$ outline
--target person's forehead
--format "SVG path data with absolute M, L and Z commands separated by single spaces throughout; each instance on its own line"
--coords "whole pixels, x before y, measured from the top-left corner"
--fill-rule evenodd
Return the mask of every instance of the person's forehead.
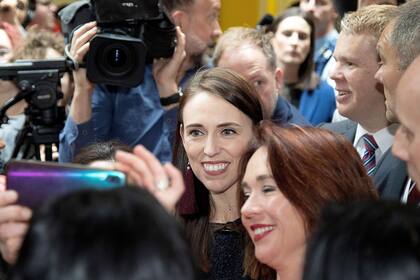
M 192 95 L 185 104 L 183 111 L 184 113 L 184 122 L 185 120 L 185 114 L 190 113 L 189 115 L 194 118 L 200 118 L 208 112 L 218 111 L 222 107 L 224 112 L 229 111 L 234 111 L 233 115 L 238 115 L 243 114 L 239 109 L 225 99 L 218 95 L 208 91 L 203 90 L 199 90 Z M 204 106 L 209 104 L 213 104 L 213 105 L 217 104 L 217 106 Z M 199 115 L 197 109 L 201 109 Z
M 362 52 L 367 53 L 376 52 L 376 48 L 377 42 L 374 36 L 369 34 L 361 33 L 363 34 L 356 34 L 342 31 L 339 35 L 334 53 L 334 57 L 337 59 L 341 57 L 350 58 L 353 60 L 362 60 L 365 58 L 359 54 Z
M 250 181 L 254 179 L 255 179 L 255 177 L 265 176 L 270 174 L 271 176 L 271 171 L 269 166 L 268 159 L 267 149 L 266 146 L 260 146 L 254 153 L 249 160 L 247 164 L 246 171 L 244 175 L 244 181 Z
M 333 1 L 331 0 L 312 0 L 314 1 L 316 6 L 325 5 L 325 4 L 332 5 L 333 3 Z M 300 4 L 302 4 L 311 2 L 311 0 L 299 0 Z
M 250 44 L 246 44 L 236 47 L 228 48 L 224 51 L 218 65 L 219 66 L 229 67 L 233 65 L 229 64 L 234 61 L 236 66 L 241 66 L 241 68 L 246 68 L 248 72 L 257 66 L 262 69 L 268 69 L 268 63 L 267 58 L 261 49 L 254 45 Z M 230 58 L 232 59 L 225 59 Z
M 277 32 L 280 32 L 285 29 L 298 29 L 301 31 L 310 32 L 311 27 L 310 26 L 309 24 L 303 17 L 299 16 L 291 16 L 286 18 L 279 23 Z
M 219 0 L 195 0 L 190 7 L 193 9 L 190 9 L 190 10 L 198 12 L 206 11 L 207 12 L 211 12 L 215 10 L 220 10 L 221 8 L 221 1 Z

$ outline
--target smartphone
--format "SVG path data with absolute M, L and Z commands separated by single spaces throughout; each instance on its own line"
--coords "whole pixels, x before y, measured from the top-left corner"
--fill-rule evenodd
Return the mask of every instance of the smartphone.
M 75 164 L 67 164 L 51 162 L 44 162 L 28 160 L 11 160 L 6 166 L 6 183 L 7 189 L 15 190 L 18 194 L 18 204 L 27 206 L 31 208 L 35 208 L 48 198 L 72 191 L 83 189 L 109 189 L 123 187 L 127 181 L 124 173 L 119 171 L 94 168 L 88 166 Z

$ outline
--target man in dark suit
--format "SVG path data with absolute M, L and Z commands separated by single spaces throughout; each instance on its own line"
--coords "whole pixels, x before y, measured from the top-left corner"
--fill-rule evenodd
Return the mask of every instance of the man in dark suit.
M 396 157 L 392 153 L 390 148 L 383 155 L 376 165 L 375 171 L 372 175 L 373 180 L 378 189 L 382 199 L 399 200 L 403 192 L 404 186 L 407 180 L 407 171 L 405 162 Z M 357 123 L 349 120 L 324 125 L 323 127 L 345 136 L 349 141 L 354 142 L 357 127 Z
M 396 113 L 396 88 L 407 68 L 420 53 L 420 38 L 419 34 L 420 26 L 420 1 L 411 1 L 399 7 L 397 17 L 390 22 L 382 33 L 377 46 L 378 53 L 380 60 L 380 67 L 374 77 L 383 84 L 384 88 L 386 111 L 386 117 L 391 122 L 399 123 L 400 121 Z M 400 160 L 394 158 L 390 153 L 385 161 L 381 164 L 393 171 L 388 174 L 375 174 L 374 179 L 378 178 L 386 182 L 382 195 L 384 198 L 401 198 L 402 202 L 406 203 L 413 188 L 413 181 L 410 177 L 402 181 L 402 164 Z M 407 161 L 407 159 L 399 155 L 400 158 Z M 402 90 L 415 94 L 406 89 Z M 378 173 L 381 167 L 378 166 Z M 397 144 L 392 147 L 396 148 Z M 417 80 L 417 76 L 413 79 Z
M 331 74 L 331 78 L 336 82 L 337 98 L 337 107 L 340 114 L 348 118 L 348 120 L 323 126 L 341 134 L 351 141 L 363 160 L 368 173 L 372 176 L 382 196 L 391 199 L 399 199 L 403 183 L 406 179 L 406 173 L 404 163 L 393 156 L 390 151 L 397 125 L 389 121 L 386 117 L 385 99 L 382 85 L 375 80 L 375 74 L 379 67 L 377 56 L 376 46 L 379 38 L 388 23 L 395 17 L 397 8 L 389 6 L 370 6 L 345 16 L 342 22 L 342 28 L 334 54 L 337 63 Z M 392 181 L 397 180 L 391 184 L 400 187 L 394 188 L 388 184 Z
M 420 154 L 416 154 L 414 150 L 407 149 L 414 146 L 413 139 L 415 139 L 415 126 L 409 128 L 410 124 L 417 125 L 419 118 L 410 114 L 418 112 L 418 101 L 415 100 L 418 84 L 416 84 L 419 67 L 415 68 L 410 72 L 417 71 L 410 75 L 408 67 L 420 54 L 420 38 L 419 34 L 420 26 L 420 0 L 407 2 L 398 9 L 398 16 L 387 26 L 382 34 L 378 43 L 378 51 L 381 62 L 381 66 L 375 76 L 384 85 L 387 111 L 386 116 L 390 121 L 402 123 L 393 146 L 393 151 L 396 156 L 408 163 L 409 167 L 409 172 L 412 177 L 404 181 L 401 193 L 401 201 L 419 203 L 420 197 L 415 191 L 417 189 L 413 187 L 415 180 L 420 180 L 420 176 L 416 176 L 414 160 L 412 159 L 420 158 Z M 404 106 L 400 106 L 398 114 L 396 114 L 397 108 L 396 103 L 403 103 L 408 100 Z M 409 108 L 411 102 L 417 107 L 411 112 Z M 406 76 L 405 81 L 401 76 Z M 411 123 L 406 121 L 411 119 Z
M 393 153 L 401 159 L 407 162 L 409 174 L 416 183 L 420 182 L 420 112 L 419 108 L 420 100 L 420 81 L 418 78 L 418 74 L 420 70 L 420 55 L 417 55 L 417 57 L 411 64 L 405 72 L 400 81 L 397 88 L 396 111 L 398 117 L 401 122 L 401 125 L 397 133 L 395 143 L 393 147 Z M 405 199 L 409 202 L 415 203 L 420 206 L 420 188 L 419 184 L 414 184 L 416 187 L 411 184 L 407 184 L 402 198 Z

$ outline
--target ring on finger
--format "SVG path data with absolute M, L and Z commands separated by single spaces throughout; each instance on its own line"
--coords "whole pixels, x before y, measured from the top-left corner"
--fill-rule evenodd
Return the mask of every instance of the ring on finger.
M 160 179 L 155 181 L 155 188 L 160 191 L 162 191 L 166 190 L 169 186 L 169 182 L 168 178 L 163 178 L 165 179 Z

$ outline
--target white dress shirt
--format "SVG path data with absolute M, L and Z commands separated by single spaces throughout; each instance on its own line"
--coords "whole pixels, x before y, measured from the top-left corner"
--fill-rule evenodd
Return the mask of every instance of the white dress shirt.
M 358 123 L 353 144 L 362 159 L 366 149 L 365 147 L 365 143 L 362 137 L 365 134 L 371 134 L 374 138 L 378 146 L 375 152 L 375 159 L 377 163 L 385 152 L 392 146 L 394 138 L 395 133 L 398 127 L 398 124 L 393 124 L 376 132 L 372 134 L 367 131 Z

